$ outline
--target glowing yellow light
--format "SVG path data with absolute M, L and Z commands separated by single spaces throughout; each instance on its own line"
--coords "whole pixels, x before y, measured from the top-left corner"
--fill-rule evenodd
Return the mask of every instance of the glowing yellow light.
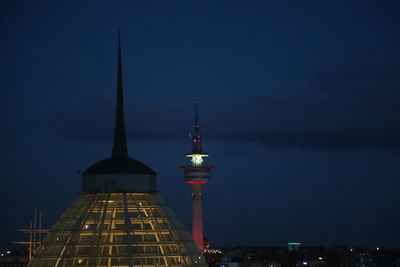
M 186 157 L 200 156 L 204 157 L 208 157 L 210 155 L 206 154 L 186 154 Z
M 186 157 L 190 157 L 191 159 L 191 163 L 192 161 L 193 166 L 201 166 L 203 161 L 202 157 L 208 157 L 208 155 L 206 154 L 190 154 L 186 155 Z

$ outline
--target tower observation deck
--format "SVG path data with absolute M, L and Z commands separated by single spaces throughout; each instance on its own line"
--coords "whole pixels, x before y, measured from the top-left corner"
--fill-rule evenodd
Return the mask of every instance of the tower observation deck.
M 194 112 L 195 114 L 193 129 L 192 133 L 190 134 L 192 143 L 192 152 L 185 155 L 191 159 L 191 165 L 187 166 L 182 166 L 181 169 L 183 169 L 185 182 L 192 185 L 192 237 L 199 249 L 204 250 L 203 224 L 202 207 L 202 203 L 203 195 L 201 186 L 209 181 L 211 171 L 214 167 L 210 165 L 203 165 L 203 157 L 208 157 L 208 154 L 202 150 L 202 139 L 198 117 L 198 103 L 195 102 Z

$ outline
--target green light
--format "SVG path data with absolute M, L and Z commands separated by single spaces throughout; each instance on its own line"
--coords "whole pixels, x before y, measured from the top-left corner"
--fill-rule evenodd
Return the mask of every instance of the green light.
M 291 242 L 289 242 L 288 245 L 301 245 L 301 243 Z

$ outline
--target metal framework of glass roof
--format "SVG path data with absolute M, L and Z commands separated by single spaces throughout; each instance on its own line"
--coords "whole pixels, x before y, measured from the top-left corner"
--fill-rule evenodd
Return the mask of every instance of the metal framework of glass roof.
M 104 193 L 100 194 L 82 194 L 61 217 L 42 242 L 29 266 L 34 267 L 49 267 L 98 266 L 117 267 L 160 266 L 208 266 L 188 233 L 177 219 L 175 215 L 167 206 L 157 193 Z

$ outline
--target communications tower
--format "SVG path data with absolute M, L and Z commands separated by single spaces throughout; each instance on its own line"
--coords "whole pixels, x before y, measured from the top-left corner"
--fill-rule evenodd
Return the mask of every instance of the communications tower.
M 192 152 L 185 155 L 191 159 L 192 166 L 182 166 L 185 182 L 192 185 L 192 237 L 195 243 L 200 250 L 204 250 L 203 226 L 202 205 L 203 194 L 202 193 L 202 185 L 209 182 L 210 173 L 214 166 L 203 166 L 203 157 L 208 157 L 208 154 L 202 150 L 202 144 L 200 126 L 198 118 L 198 103 L 195 101 L 194 112 L 195 117 L 192 134 L 190 134 L 192 142 Z

